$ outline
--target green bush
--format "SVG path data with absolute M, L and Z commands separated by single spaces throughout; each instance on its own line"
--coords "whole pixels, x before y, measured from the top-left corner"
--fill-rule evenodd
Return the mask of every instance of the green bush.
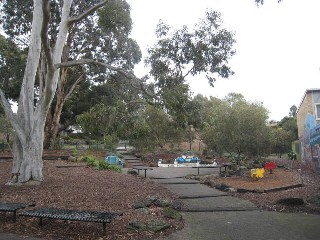
M 109 168 L 108 162 L 107 164 L 105 161 L 101 160 L 97 160 L 97 165 L 96 169 L 99 170 L 108 170 Z
M 163 209 L 163 215 L 168 218 L 174 219 L 178 219 L 180 220 L 182 219 L 182 215 L 176 210 L 169 207 L 167 207 Z
M 81 159 L 89 165 L 89 166 L 93 167 L 98 170 L 109 170 L 114 171 L 120 173 L 122 172 L 122 170 L 120 166 L 116 165 L 111 165 L 104 161 L 105 160 L 100 160 L 96 159 L 93 155 L 87 155 L 85 156 Z
M 87 155 L 83 157 L 82 160 L 87 163 L 88 163 L 89 166 L 95 166 L 96 164 L 95 162 L 97 161 L 95 157 L 92 155 Z
M 108 169 L 112 171 L 114 171 L 120 173 L 122 172 L 122 170 L 120 166 L 116 165 L 109 165 Z
M 296 154 L 292 151 L 288 153 L 288 159 L 291 160 L 296 160 L 297 158 Z

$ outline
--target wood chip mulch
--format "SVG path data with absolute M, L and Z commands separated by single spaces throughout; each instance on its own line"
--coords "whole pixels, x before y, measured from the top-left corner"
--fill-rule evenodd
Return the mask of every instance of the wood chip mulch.
M 223 183 L 236 189 L 256 190 L 256 192 L 242 192 L 232 193 L 232 195 L 252 202 L 259 207 L 265 210 L 284 212 L 301 212 L 315 214 L 320 214 L 320 202 L 316 203 L 311 199 L 320 199 L 320 176 L 309 169 L 305 169 L 300 169 L 295 170 L 281 169 L 275 169 L 271 175 L 268 170 L 265 172 L 264 177 L 256 181 L 251 178 L 248 172 L 241 176 L 224 177 L 213 179 L 214 184 L 221 184 Z M 304 204 L 295 206 L 279 204 L 278 201 L 287 198 L 299 198 L 303 199 Z M 302 187 L 296 187 L 283 190 L 277 189 L 287 186 L 293 186 L 298 185 L 302 182 Z M 272 190 L 265 192 L 263 194 L 263 190 Z
M 5 185 L 10 176 L 11 165 L 11 161 L 7 160 L 0 162 L 0 202 L 33 203 L 39 208 L 45 207 L 84 210 L 124 212 L 123 216 L 119 217 L 110 224 L 107 224 L 107 235 L 103 237 L 102 228 L 102 224 L 94 223 L 50 220 L 44 219 L 42 228 L 38 224 L 39 219 L 31 219 L 22 217 L 18 217 L 16 224 L 12 222 L 12 214 L 0 212 L 0 226 L 1 232 L 18 234 L 24 236 L 30 236 L 48 239 L 121 239 L 125 240 L 130 239 L 153 239 L 161 236 L 165 236 L 183 227 L 183 221 L 165 218 L 162 214 L 162 210 L 155 207 L 150 209 L 151 214 L 145 215 L 139 213 L 132 207 L 135 202 L 143 200 L 148 196 L 157 196 L 163 199 L 174 200 L 176 196 L 160 185 L 155 183 L 150 180 L 140 177 L 103 170 L 103 171 L 96 170 L 90 167 L 65 167 L 61 168 L 55 167 L 67 164 L 67 161 L 55 160 L 44 160 L 44 182 L 39 185 L 29 186 L 11 186 Z M 162 218 L 171 224 L 171 227 L 162 232 L 157 233 L 146 231 L 137 232 L 127 228 L 129 222 L 137 220 L 146 222 L 152 220 L 161 220 Z M 73 165 L 76 163 L 69 163 Z

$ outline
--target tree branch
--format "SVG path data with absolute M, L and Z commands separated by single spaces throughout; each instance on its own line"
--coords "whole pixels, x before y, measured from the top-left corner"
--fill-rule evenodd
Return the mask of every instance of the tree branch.
M 49 24 L 50 16 L 50 11 L 49 0 L 43 0 L 42 8 L 43 12 L 43 19 L 41 33 L 41 37 L 43 48 L 47 61 L 48 66 L 52 72 L 53 69 L 53 61 L 51 52 L 51 48 L 49 44 L 48 33 Z
M 182 79 L 185 79 L 190 73 L 194 68 L 193 66 L 189 71 L 188 70 L 186 74 L 182 76 Z
M 70 89 L 66 95 L 64 99 L 64 102 L 66 102 L 66 100 L 70 97 L 74 90 L 77 85 L 82 81 L 84 74 L 82 74 L 75 82 Z
M 154 95 L 147 92 L 148 91 L 144 88 L 142 80 L 138 78 L 132 73 L 129 72 L 122 68 L 112 66 L 112 65 L 90 59 L 79 59 L 81 60 L 67 61 L 69 62 L 60 63 L 55 65 L 56 68 L 67 67 L 75 66 L 78 65 L 91 64 L 95 64 L 106 68 L 112 71 L 115 71 L 121 74 L 127 78 L 136 82 L 139 84 L 141 90 L 147 95 L 151 97 L 155 96 Z
M 6 98 L 1 88 L 0 91 L 0 97 L 1 103 L 3 107 L 7 117 L 10 119 L 10 122 L 15 130 L 21 141 L 24 142 L 26 141 L 25 136 L 25 134 L 23 130 L 20 126 L 17 120 L 16 116 L 13 112 L 11 108 L 10 104 Z
M 105 0 L 103 1 L 102 1 L 91 8 L 89 9 L 85 12 L 80 15 L 75 17 L 69 18 L 68 23 L 70 25 L 76 22 L 78 22 L 85 18 L 89 15 L 94 12 L 99 8 L 106 4 L 108 1 L 109 0 Z

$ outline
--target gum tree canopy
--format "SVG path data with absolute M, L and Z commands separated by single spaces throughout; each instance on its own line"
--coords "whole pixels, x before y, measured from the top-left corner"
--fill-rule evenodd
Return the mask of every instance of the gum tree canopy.
M 0 89 L 0 98 L 6 114 L 14 129 L 15 133 L 15 137 L 13 149 L 13 159 L 12 176 L 9 183 L 13 183 L 17 182 L 22 183 L 32 180 L 39 181 L 43 181 L 43 175 L 42 170 L 43 166 L 42 155 L 43 151 L 44 129 L 47 114 L 55 94 L 60 77 L 60 68 L 95 62 L 90 59 L 82 59 L 62 61 L 64 48 L 69 36 L 69 29 L 77 23 L 92 15 L 97 10 L 107 4 L 107 0 L 99 2 L 77 15 L 71 15 L 71 11 L 73 7 L 77 7 L 75 0 L 61 0 L 59 4 L 61 11 L 56 27 L 56 31 L 52 32 L 50 9 L 51 5 L 51 0 L 34 0 L 32 12 L 32 26 L 30 33 L 27 59 L 18 102 L 18 108 L 16 113 L 13 112 L 4 92 Z M 97 63 L 111 71 L 116 71 L 121 73 L 132 79 L 134 76 L 120 68 L 114 67 L 107 63 Z M 39 79 L 38 87 L 34 86 Z M 51 41 L 53 33 L 55 41 Z

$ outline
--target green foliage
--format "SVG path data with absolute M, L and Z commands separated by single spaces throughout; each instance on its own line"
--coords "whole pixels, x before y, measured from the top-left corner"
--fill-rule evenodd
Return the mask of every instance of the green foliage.
M 149 56 L 145 62 L 151 66 L 151 75 L 155 77 L 160 87 L 172 86 L 173 82 L 180 84 L 185 81 L 186 76 L 191 75 L 196 75 L 203 72 L 207 74 L 208 81 L 212 86 L 215 80 L 215 73 L 224 78 L 226 78 L 233 73 L 227 65 L 228 59 L 235 53 L 232 49 L 234 41 L 232 33 L 222 28 L 222 21 L 220 18 L 220 13 L 213 11 L 208 11 L 203 19 L 195 26 L 193 31 L 189 31 L 186 25 L 179 30 L 171 31 L 170 27 L 163 23 L 159 24 L 156 31 L 159 40 L 156 45 L 148 50 Z
M 203 19 L 200 19 L 199 23 L 195 25 L 193 30 L 189 30 L 187 26 L 183 26 L 182 29 L 174 30 L 162 22 L 157 26 L 156 33 L 158 40 L 154 46 L 148 49 L 149 56 L 145 61 L 151 68 L 150 75 L 154 77 L 155 81 L 155 92 L 158 97 L 157 100 L 165 110 L 177 124 L 181 128 L 185 128 L 190 125 L 198 126 L 192 117 L 196 112 L 195 105 L 190 100 L 190 90 L 187 81 L 188 77 L 200 74 L 205 73 L 210 85 L 213 86 L 216 76 L 226 78 L 233 73 L 227 65 L 228 60 L 233 56 L 234 52 L 232 48 L 234 43 L 233 34 L 222 28 L 222 22 L 220 18 L 220 13 L 212 11 L 208 11 Z
M 82 160 L 82 161 L 86 162 L 89 166 L 95 166 L 95 162 L 97 161 L 95 157 L 92 155 L 87 155 L 83 157 Z
M 212 98 L 206 103 L 206 107 L 203 111 L 204 125 L 202 132 L 202 137 L 208 148 L 220 154 L 225 152 L 232 153 L 236 153 L 238 163 L 242 154 L 257 156 L 265 154 L 268 150 L 269 128 L 265 125 L 268 117 L 268 112 L 261 103 L 255 103 L 247 102 L 241 94 L 231 93 L 223 100 Z
M 281 154 L 285 153 L 291 150 L 291 144 L 293 140 L 291 132 L 288 131 L 281 128 L 275 128 L 277 129 L 272 128 L 271 131 L 271 140 L 272 152 L 275 153 L 279 154 L 281 158 Z
M 296 117 L 297 113 L 297 108 L 294 104 L 293 106 L 291 106 L 289 114 L 290 117 Z
M 228 153 L 224 153 L 223 156 L 223 157 L 228 159 L 232 164 L 233 165 L 238 164 L 239 166 L 240 162 L 243 162 L 247 160 L 247 156 L 243 154 L 240 154 L 240 155 L 236 153 L 232 152 Z
M 163 215 L 168 218 L 176 219 L 180 219 L 181 221 L 182 217 L 182 216 L 180 212 L 174 209 L 169 207 L 165 207 L 163 210 Z
M 109 164 L 103 160 L 98 160 L 92 155 L 87 155 L 82 158 L 82 161 L 86 162 L 89 166 L 93 167 L 98 170 L 110 170 L 116 172 L 121 173 L 122 171 L 121 167 L 117 165 L 113 165 Z
M 114 147 L 115 142 L 115 138 L 109 135 L 108 135 L 104 137 L 104 143 L 105 149 L 107 149 L 112 150 Z
M 106 2 L 106 5 L 96 12 L 83 19 L 80 23 L 76 23 L 69 29 L 68 38 L 64 46 L 62 62 L 84 58 L 93 59 L 121 68 L 132 70 L 135 64 L 141 61 L 142 54 L 136 41 L 130 38 L 130 33 L 132 26 L 132 21 L 130 15 L 130 6 L 125 0 L 111 0 Z M 86 67 L 80 66 L 69 67 L 61 71 L 60 81 L 62 86 L 57 95 L 64 101 L 53 100 L 53 106 L 49 114 L 54 114 L 55 104 L 63 109 L 61 116 L 55 116 L 64 128 L 75 123 L 75 116 L 89 109 L 102 98 L 106 97 L 106 95 L 101 96 L 92 91 L 92 86 L 108 81 L 114 73 L 114 71 L 108 71 L 103 67 L 96 65 L 87 65 Z M 18 47 L 11 43 L 8 45 L 1 41 L 0 48 L 0 54 L 3 47 L 6 46 L 10 47 L 10 58 L 6 56 L 6 63 L 8 63 L 8 67 L 2 64 L 0 59 L 0 76 L 8 78 L 2 83 L 9 84 L 10 89 L 7 92 L 11 98 L 19 96 L 20 85 L 24 68 L 20 63 L 24 56 L 19 49 L 27 49 L 29 42 L 28 36 L 30 33 L 33 8 L 33 1 L 29 0 L 21 1 L 13 1 L 5 0 L 2 4 L 1 18 L 3 25 L 3 30 Z M 61 17 L 61 13 L 63 1 L 54 1 L 50 0 L 50 16 L 48 34 L 49 43 L 52 50 L 57 40 L 57 34 Z M 85 1 L 75 1 L 71 8 L 70 16 L 79 16 L 96 4 L 102 2 L 99 0 L 89 0 Z M 9 81 L 9 76 L 2 74 L 1 70 L 8 72 L 12 80 Z M 61 109 L 55 112 L 56 115 L 60 115 Z M 49 141 L 44 144 L 48 147 Z M 37 79 L 36 83 L 37 85 L 40 79 Z M 18 85 L 15 79 L 19 80 Z M 50 126 L 45 129 L 52 129 Z M 52 136 L 50 132 L 47 136 Z M 38 76 L 43 75 L 39 72 Z M 16 77 L 17 73 L 20 77 Z M 120 81 L 122 85 L 124 81 Z
M 283 129 L 290 133 L 291 137 L 291 142 L 297 139 L 298 139 L 298 135 L 297 118 L 295 117 L 285 117 L 278 123 L 278 127 Z
M 0 133 L 4 135 L 3 136 L 7 143 L 9 143 L 11 140 L 12 135 L 13 137 L 14 131 L 13 129 L 12 126 L 8 120 L 4 115 L 0 115 Z
M 110 0 L 107 5 L 98 11 L 100 17 L 99 20 L 99 24 L 106 33 L 110 33 L 114 32 L 120 35 L 121 34 L 128 34 L 131 32 L 132 24 L 132 20 L 130 16 L 130 7 L 128 3 L 126 1 L 122 0 Z
M 20 86 L 23 76 L 25 65 L 26 55 L 25 51 L 19 49 L 15 43 L 1 35 L 0 36 L 0 68 L 1 84 L 0 86 L 4 91 L 6 95 L 9 99 L 17 100 L 20 92 Z
M 288 159 L 291 160 L 297 160 L 297 158 L 296 153 L 295 153 L 292 151 L 288 153 Z
M 93 137 L 99 138 L 104 137 L 107 145 L 118 140 L 117 137 L 125 137 L 124 133 L 126 129 L 130 129 L 130 115 L 126 107 L 125 103 L 119 101 L 114 105 L 106 105 L 102 103 L 96 105 L 90 109 L 90 111 L 85 112 L 78 116 L 77 117 L 77 122 L 84 132 L 89 135 Z
M 159 147 L 162 148 L 166 144 L 174 141 L 178 141 L 182 138 L 181 133 L 177 127 L 175 123 L 168 114 L 161 109 L 154 106 L 148 106 L 144 109 L 142 109 L 138 112 L 138 116 L 134 124 L 133 131 L 130 142 L 133 146 L 139 149 L 147 149 L 151 150 L 155 149 Z
M 108 165 L 107 169 L 115 172 L 121 173 L 122 171 L 121 167 L 117 165 Z

